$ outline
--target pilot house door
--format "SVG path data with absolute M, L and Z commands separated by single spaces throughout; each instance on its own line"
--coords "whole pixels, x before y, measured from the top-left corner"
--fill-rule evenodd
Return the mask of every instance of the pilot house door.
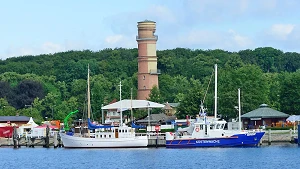
M 115 129 L 115 138 L 118 138 L 118 129 Z

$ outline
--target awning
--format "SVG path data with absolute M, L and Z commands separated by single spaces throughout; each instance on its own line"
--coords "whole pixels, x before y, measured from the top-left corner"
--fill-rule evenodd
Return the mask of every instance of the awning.
M 144 108 L 163 108 L 165 105 L 154 102 L 149 101 L 145 100 L 124 100 L 120 101 L 107 105 L 101 108 L 104 110 L 115 109 L 120 109 L 122 106 L 122 110 L 127 109 L 131 109 L 131 108 L 135 109 Z
M 287 121 L 293 122 L 300 121 L 300 115 L 291 115 L 293 116 L 289 116 L 286 120 Z

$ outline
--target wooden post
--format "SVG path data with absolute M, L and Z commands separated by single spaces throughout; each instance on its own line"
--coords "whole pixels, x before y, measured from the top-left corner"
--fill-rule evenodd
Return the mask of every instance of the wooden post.
M 62 147 L 62 143 L 61 138 L 59 132 L 57 136 L 58 143 L 58 147 Z
M 300 125 L 298 125 L 298 143 L 296 144 L 300 145 Z
M 292 129 L 290 129 L 290 134 L 289 132 L 290 136 L 290 142 L 294 141 L 293 140 Z
M 268 145 L 271 145 L 271 129 L 269 129 L 268 132 Z
M 16 127 L 15 125 L 13 128 L 13 142 L 14 148 L 18 148 L 18 137 Z
M 35 148 L 34 147 L 35 138 L 30 138 L 30 143 L 29 147 Z
M 47 126 L 46 131 L 45 144 L 44 146 L 45 148 L 49 148 L 49 133 L 50 129 L 49 126 Z
M 57 141 L 58 136 L 57 138 L 58 133 L 56 131 L 54 134 L 54 139 L 53 137 L 54 143 L 54 148 L 57 148 L 58 146 L 58 139 Z

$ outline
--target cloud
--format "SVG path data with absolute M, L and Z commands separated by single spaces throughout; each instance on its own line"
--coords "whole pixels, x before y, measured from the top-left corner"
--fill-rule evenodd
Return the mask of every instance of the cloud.
M 296 25 L 288 24 L 274 24 L 276 25 L 272 25 L 270 29 L 267 32 L 268 35 L 273 37 L 274 39 L 283 40 L 287 40 L 288 37 L 292 32 L 295 26 Z
M 158 48 L 161 49 L 169 48 L 184 47 L 195 49 L 205 49 L 203 50 L 212 49 L 220 49 L 232 51 L 238 51 L 244 49 L 252 48 L 254 46 L 253 41 L 251 38 L 241 34 L 231 29 L 227 31 L 215 31 L 209 30 L 193 29 L 195 30 L 188 31 L 174 37 L 169 36 L 162 39 L 158 41 Z M 169 40 L 172 39 L 174 40 Z
M 113 36 L 109 36 L 105 38 L 105 42 L 108 44 L 114 44 L 118 43 L 124 38 L 123 35 L 111 35 Z
M 117 47 L 126 48 L 136 48 L 137 46 L 137 42 L 135 40 L 135 35 L 127 35 L 117 34 L 115 35 L 111 35 L 106 37 L 100 46 L 102 48 L 119 48 Z
M 62 46 L 62 45 L 51 43 L 53 42 L 44 42 L 46 43 L 42 44 L 40 50 L 44 52 L 42 53 L 54 53 L 58 52 L 65 51 L 65 47 Z
M 150 6 L 146 11 L 141 13 L 142 16 L 147 17 L 153 18 L 155 20 L 160 20 L 165 22 L 166 23 L 170 24 L 175 23 L 177 22 L 177 18 L 174 12 L 165 6 L 161 5 L 152 5 L 154 6 Z
M 1 59 L 5 59 L 11 57 L 16 57 L 30 55 L 48 54 L 53 53 L 62 52 L 70 50 L 77 50 L 84 49 L 80 43 L 73 42 L 69 41 L 66 41 L 62 44 L 55 43 L 47 41 L 39 45 L 35 45 L 17 46 L 11 46 L 7 48 L 3 54 L 1 54 Z
M 263 31 L 260 33 L 258 38 L 261 40 L 260 44 L 264 44 L 264 46 L 271 46 L 275 48 L 283 50 L 287 52 L 292 52 L 290 51 L 296 52 L 300 52 L 299 45 L 300 47 L 300 25 L 294 24 L 274 24 L 267 29 Z

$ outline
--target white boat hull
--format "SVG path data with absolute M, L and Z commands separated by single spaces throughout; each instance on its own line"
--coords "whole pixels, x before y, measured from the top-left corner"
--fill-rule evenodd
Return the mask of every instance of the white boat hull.
M 130 138 L 90 138 L 73 136 L 67 135 L 64 133 L 60 133 L 63 144 L 65 148 L 112 148 L 139 147 L 147 147 L 148 143 L 148 139 L 147 136 L 138 136 Z

